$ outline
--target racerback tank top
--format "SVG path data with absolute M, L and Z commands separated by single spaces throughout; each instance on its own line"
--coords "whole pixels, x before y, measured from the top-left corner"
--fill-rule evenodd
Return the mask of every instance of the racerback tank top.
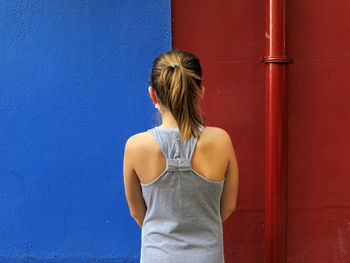
M 142 227 L 141 242 L 141 254 L 140 263 L 224 263 L 223 242 L 223 231 L 220 210 L 220 203 L 225 177 L 221 182 L 211 181 L 192 169 L 191 160 L 197 141 L 193 135 L 182 144 L 181 135 L 178 128 L 165 128 L 157 126 L 148 130 L 152 135 L 159 146 L 166 159 L 166 169 L 154 180 L 147 184 L 141 184 L 142 192 L 147 208 Z M 201 132 L 205 126 L 201 125 Z

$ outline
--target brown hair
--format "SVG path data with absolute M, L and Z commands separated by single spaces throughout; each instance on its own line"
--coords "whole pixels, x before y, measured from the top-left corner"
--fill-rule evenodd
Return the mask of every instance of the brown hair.
M 160 101 L 164 106 L 168 107 L 178 125 L 181 136 L 183 142 L 192 135 L 199 139 L 200 134 L 199 125 L 203 125 L 203 117 L 199 109 L 199 101 L 201 90 L 201 82 L 202 72 L 199 59 L 189 52 L 176 50 L 172 50 L 161 54 L 154 60 L 151 77 L 152 86 L 154 89 Z

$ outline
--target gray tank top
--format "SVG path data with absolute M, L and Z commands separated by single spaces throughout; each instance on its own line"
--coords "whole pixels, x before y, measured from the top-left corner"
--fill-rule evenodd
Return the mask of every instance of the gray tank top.
M 191 160 L 197 140 L 193 135 L 182 144 L 179 128 L 163 128 L 157 126 L 149 130 L 162 151 L 166 159 L 166 169 L 154 180 L 147 184 L 141 184 L 142 192 L 147 208 L 142 228 L 141 243 L 141 256 L 140 263 L 219 263 L 224 263 L 223 244 L 223 233 L 220 209 L 221 196 L 225 179 L 219 182 L 211 181 L 192 169 Z M 200 125 L 201 130 L 205 127 Z

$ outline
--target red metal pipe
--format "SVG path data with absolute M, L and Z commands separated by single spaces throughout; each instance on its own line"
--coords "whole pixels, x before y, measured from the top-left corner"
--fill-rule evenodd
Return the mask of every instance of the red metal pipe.
M 266 0 L 266 17 L 265 24 L 266 30 L 265 35 L 266 55 L 262 60 L 266 65 L 266 184 L 265 203 L 266 207 L 265 226 L 265 244 L 266 248 L 265 259 L 265 263 L 283 263 L 287 262 L 286 244 L 287 206 L 287 136 L 286 73 L 286 63 L 292 63 L 292 59 L 285 56 L 285 0 Z

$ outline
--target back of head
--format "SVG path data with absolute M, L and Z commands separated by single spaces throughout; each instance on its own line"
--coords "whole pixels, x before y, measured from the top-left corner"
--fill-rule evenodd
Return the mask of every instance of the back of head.
M 195 56 L 188 52 L 175 50 L 172 50 L 165 53 L 161 54 L 154 60 L 151 77 L 152 85 L 159 99 L 161 104 L 168 108 L 177 122 L 182 139 L 182 142 L 192 135 L 199 139 L 200 134 L 199 125 L 203 125 L 203 118 L 199 106 L 201 94 L 201 81 L 202 73 L 199 60 Z

